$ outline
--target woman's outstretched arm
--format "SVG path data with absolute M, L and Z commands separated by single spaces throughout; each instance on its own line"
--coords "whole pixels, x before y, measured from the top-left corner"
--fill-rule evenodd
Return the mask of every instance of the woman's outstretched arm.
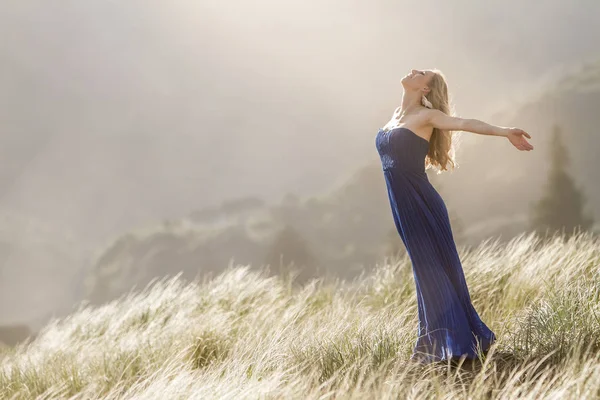
M 504 127 L 493 125 L 477 119 L 468 119 L 450 116 L 437 109 L 431 109 L 427 111 L 428 123 L 434 127 L 442 130 L 455 131 L 465 131 L 492 136 L 501 136 L 505 137 L 516 147 L 520 150 L 531 150 L 534 148 L 524 137 L 531 138 L 529 134 L 521 129 Z

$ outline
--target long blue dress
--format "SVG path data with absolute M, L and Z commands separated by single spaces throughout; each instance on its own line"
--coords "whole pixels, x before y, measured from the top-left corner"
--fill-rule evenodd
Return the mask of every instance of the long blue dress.
M 485 353 L 496 339 L 495 335 L 482 321 L 472 305 L 464 274 L 452 233 L 448 213 L 444 201 L 429 181 L 425 169 L 425 160 L 429 147 L 429 142 L 406 127 L 397 127 L 387 131 L 380 128 L 376 137 L 376 147 L 380 156 L 394 222 L 412 263 L 418 306 L 418 336 L 410 359 L 423 363 L 452 359 L 457 360 L 463 355 L 469 359 L 477 359 L 477 345 Z

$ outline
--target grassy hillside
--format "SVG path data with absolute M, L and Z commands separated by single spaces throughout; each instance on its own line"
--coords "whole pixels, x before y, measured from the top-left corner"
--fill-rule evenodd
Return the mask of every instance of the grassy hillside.
M 327 284 L 316 280 L 296 291 L 287 279 L 267 276 L 244 265 L 231 268 L 211 280 L 186 282 L 179 277 L 156 281 L 144 289 L 99 307 L 82 306 L 68 318 L 52 321 L 32 343 L 1 351 L 0 398 L 47 398 L 329 398 L 343 394 L 343 398 L 432 398 L 467 397 L 474 399 L 559 397 L 563 399 L 600 396 L 600 240 L 584 233 L 567 241 L 560 237 L 543 245 L 534 235 L 516 237 L 507 244 L 488 241 L 471 250 L 459 249 L 474 305 L 486 323 L 496 332 L 499 340 L 483 364 L 459 371 L 439 364 L 423 367 L 407 363 L 416 337 L 417 313 L 411 265 L 406 257 L 388 260 L 373 272 L 358 279 Z

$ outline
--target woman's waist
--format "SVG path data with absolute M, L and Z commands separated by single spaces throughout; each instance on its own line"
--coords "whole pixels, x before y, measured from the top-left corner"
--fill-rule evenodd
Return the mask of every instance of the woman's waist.
M 391 174 L 398 175 L 406 175 L 413 176 L 421 178 L 428 179 L 427 175 L 425 171 L 424 166 L 419 168 L 420 167 L 402 165 L 396 164 L 387 165 L 383 166 L 383 171 Z
M 425 160 L 420 161 L 403 159 L 394 159 L 388 158 L 383 160 L 382 165 L 383 169 L 395 170 L 401 172 L 403 171 L 415 173 L 425 173 Z

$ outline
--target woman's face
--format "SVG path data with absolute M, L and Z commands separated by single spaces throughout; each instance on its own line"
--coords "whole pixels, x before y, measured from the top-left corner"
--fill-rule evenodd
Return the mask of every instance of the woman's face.
M 404 88 L 408 89 L 419 90 L 423 90 L 424 88 L 428 88 L 424 91 L 426 94 L 429 89 L 428 85 L 432 78 L 435 73 L 429 70 L 420 70 L 412 69 L 411 72 L 402 78 L 401 82 Z

